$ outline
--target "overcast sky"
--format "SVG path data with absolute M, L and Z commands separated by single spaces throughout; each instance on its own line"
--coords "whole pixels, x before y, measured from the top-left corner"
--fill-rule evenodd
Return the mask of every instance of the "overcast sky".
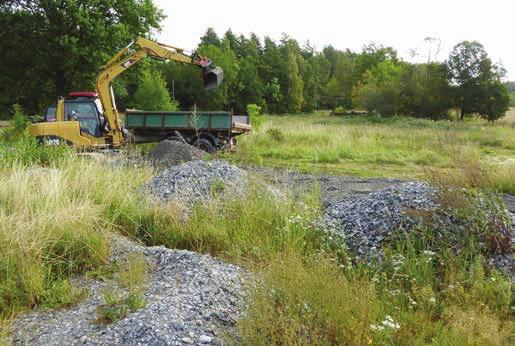
M 160 41 L 188 49 L 195 48 L 208 27 L 213 27 L 221 37 L 229 27 L 236 35 L 254 32 L 261 38 L 268 36 L 277 40 L 285 33 L 298 40 L 301 45 L 308 40 L 318 50 L 329 44 L 339 49 L 349 48 L 358 52 L 363 45 L 372 42 L 394 47 L 403 59 L 409 61 L 427 61 L 428 46 L 423 39 L 429 37 L 438 38 L 433 44 L 433 54 L 438 41 L 442 41 L 437 59 L 444 60 L 454 45 L 462 40 L 478 40 L 484 45 L 493 62 L 502 63 L 508 71 L 508 79 L 515 80 L 515 0 L 430 0 L 426 1 L 410 0 L 368 0 L 338 1 L 320 0 L 314 1 L 270 0 L 246 1 L 221 0 L 205 1 L 154 0 L 167 16 L 163 24 L 163 30 L 158 36 Z M 414 48 L 419 55 L 413 58 L 410 53 Z

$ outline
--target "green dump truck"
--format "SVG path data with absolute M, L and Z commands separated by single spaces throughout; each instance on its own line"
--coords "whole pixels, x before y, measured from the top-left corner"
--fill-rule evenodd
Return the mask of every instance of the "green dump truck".
M 165 140 L 176 140 L 185 142 L 194 145 L 207 152 L 212 153 L 220 149 L 230 149 L 235 147 L 236 141 L 235 137 L 250 131 L 251 126 L 247 115 L 234 115 L 230 112 L 220 111 L 200 111 L 196 112 L 174 111 L 170 112 L 154 111 L 126 110 L 125 127 L 134 137 L 136 143 L 154 142 Z

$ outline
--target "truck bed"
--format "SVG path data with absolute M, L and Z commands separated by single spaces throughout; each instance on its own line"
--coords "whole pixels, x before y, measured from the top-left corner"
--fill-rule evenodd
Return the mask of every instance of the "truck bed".
M 136 136 L 136 142 L 148 142 L 159 141 L 171 137 L 176 136 L 180 134 L 186 141 L 193 143 L 195 138 L 199 133 L 213 136 L 213 142 L 215 146 L 218 146 L 216 139 L 220 139 L 220 143 L 233 143 L 232 138 L 251 131 L 248 116 L 244 115 L 234 115 L 230 112 L 222 111 L 198 111 L 194 116 L 193 112 L 183 111 L 169 111 L 167 112 L 159 111 L 126 110 L 125 127 Z

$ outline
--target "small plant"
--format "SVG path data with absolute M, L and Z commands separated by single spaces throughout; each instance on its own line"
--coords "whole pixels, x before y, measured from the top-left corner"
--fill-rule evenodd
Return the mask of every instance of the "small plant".
M 13 115 L 10 121 L 10 127 L 2 131 L 2 136 L 5 141 L 13 141 L 21 138 L 24 136 L 26 129 L 30 122 L 28 117 L 23 111 L 20 105 L 14 103 L 13 107 Z
M 225 184 L 223 180 L 215 180 L 211 186 L 210 189 L 210 194 L 212 198 L 219 196 L 225 189 Z
M 266 132 L 269 137 L 274 141 L 278 142 L 282 142 L 285 140 L 285 136 L 283 132 L 279 129 L 275 128 L 268 128 Z
M 247 112 L 250 120 L 250 124 L 251 124 L 254 130 L 259 131 L 263 124 L 266 120 L 265 116 L 260 114 L 261 110 L 261 107 L 255 104 L 248 104 L 247 107 Z
M 146 275 L 148 267 L 142 254 L 131 254 L 123 265 L 120 266 L 120 273 L 117 280 L 115 279 L 109 282 L 104 292 L 104 304 L 98 307 L 97 312 L 97 318 L 96 322 L 100 324 L 109 324 L 122 319 L 128 314 L 144 307 L 145 306 L 144 293 Z

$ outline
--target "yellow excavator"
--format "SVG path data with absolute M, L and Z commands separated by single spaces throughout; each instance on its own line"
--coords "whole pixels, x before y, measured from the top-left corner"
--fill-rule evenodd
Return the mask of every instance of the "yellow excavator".
M 44 144 L 54 145 L 63 143 L 84 149 L 100 149 L 119 148 L 127 143 L 129 135 L 123 128 L 115 102 L 112 86 L 113 80 L 136 63 L 147 56 L 165 60 L 169 60 L 197 66 L 201 71 L 206 91 L 218 87 L 223 79 L 223 70 L 219 67 L 213 67 L 210 59 L 194 53 L 188 54 L 182 49 L 142 38 L 138 38 L 111 58 L 101 69 L 96 78 L 96 92 L 71 92 L 67 98 L 59 98 L 56 105 L 47 108 L 45 114 L 43 122 L 32 124 L 29 128 L 29 133 Z

